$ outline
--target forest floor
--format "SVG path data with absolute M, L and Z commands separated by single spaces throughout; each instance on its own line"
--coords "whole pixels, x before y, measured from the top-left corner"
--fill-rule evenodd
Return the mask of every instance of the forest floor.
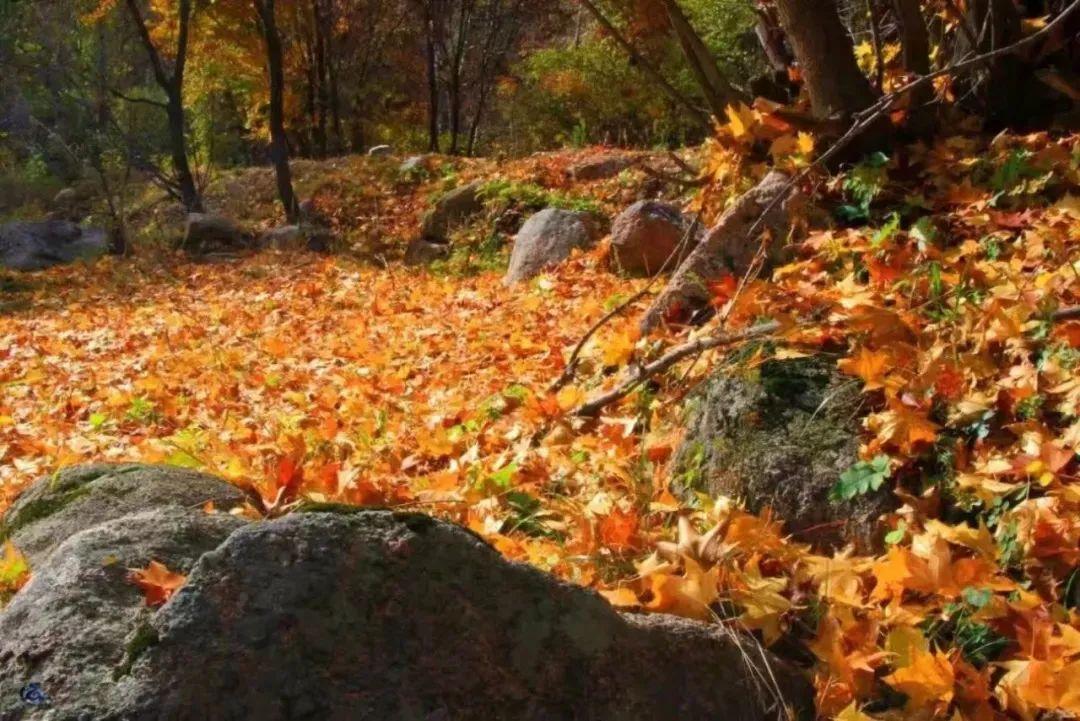
M 298 187 L 333 223 L 349 253 L 332 256 L 274 252 L 214 263 L 194 263 L 160 250 L 27 276 L 6 276 L 0 331 L 0 506 L 34 478 L 69 464 L 103 459 L 166 462 L 199 468 L 254 487 L 270 505 L 303 497 L 423 510 L 468 525 L 509 556 L 603 591 L 614 604 L 716 620 L 716 608 L 769 643 L 795 636 L 811 653 L 822 715 L 858 719 L 959 713 L 965 719 L 1033 718 L 1039 709 L 1080 710 L 1080 620 L 1076 578 L 1080 555 L 1080 378 L 1080 322 L 1058 312 L 1080 302 L 1080 136 L 956 136 L 867 161 L 840 178 L 816 178 L 816 199 L 837 209 L 834 227 L 810 232 L 793 263 L 737 292 L 735 280 L 715 286 L 715 305 L 730 330 L 767 317 L 781 321 L 782 332 L 738 361 L 742 373 L 769 358 L 835 351 L 841 370 L 862 381 L 873 412 L 865 421 L 864 459 L 883 458 L 904 506 L 889 519 L 889 549 L 877 558 L 819 555 L 785 537 L 778 523 L 743 513 L 726 501 L 673 493 L 670 461 L 681 432 L 681 401 L 702 379 L 730 361 L 724 350 L 705 353 L 586 423 L 566 415 L 585 398 L 614 384 L 628 363 L 717 328 L 671 328 L 641 339 L 635 328 L 647 298 L 604 327 L 586 348 L 578 379 L 554 395 L 547 390 L 580 337 L 599 317 L 648 285 L 608 271 L 604 244 L 522 287 L 501 285 L 507 247 L 492 221 L 550 202 L 617 214 L 653 179 L 636 169 L 597 183 L 570 183 L 565 168 L 593 151 L 556 153 L 515 161 L 448 161 L 431 177 L 403 179 L 389 160 L 354 158 L 297 165 Z M 476 177 L 494 183 L 492 215 L 457 239 L 465 250 L 429 272 L 397 262 L 434 194 Z M 216 180 L 210 204 L 252 225 L 270 226 L 274 213 L 272 177 L 262 170 L 224 175 Z M 691 154 L 714 181 L 691 201 L 709 220 L 763 169 L 714 144 Z M 159 207 L 136 215 L 146 236 L 165 234 L 176 220 Z M 701 533 L 722 538 L 722 559 L 702 557 Z

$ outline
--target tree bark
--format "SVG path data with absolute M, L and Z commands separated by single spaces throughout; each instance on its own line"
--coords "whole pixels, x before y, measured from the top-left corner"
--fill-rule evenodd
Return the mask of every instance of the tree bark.
M 171 156 L 175 178 L 176 190 L 182 204 L 188 212 L 203 212 L 202 199 L 189 164 L 186 140 L 186 121 L 183 97 L 183 88 L 189 40 L 192 0 L 180 0 L 178 11 L 178 37 L 176 55 L 172 72 L 168 71 L 158 49 L 152 39 L 137 0 L 126 0 L 126 4 L 143 46 L 149 57 L 155 80 L 167 96 L 166 107 Z
M 859 68 L 855 59 L 852 42 L 841 21 L 834 0 L 777 0 L 776 4 L 780 23 L 786 33 L 795 55 L 809 95 L 814 116 L 821 120 L 849 118 L 855 113 L 871 105 L 875 97 L 870 84 Z
M 440 152 L 439 124 L 439 88 L 437 71 L 438 63 L 435 33 L 435 21 L 430 15 L 427 19 L 426 48 L 427 73 L 428 77 L 429 127 L 429 150 L 434 153 Z
M 271 139 L 270 154 L 275 170 L 279 196 L 289 223 L 299 223 L 299 206 L 293 189 L 289 156 L 288 141 L 284 124 L 284 76 L 282 44 L 276 22 L 275 9 L 275 0 L 252 0 L 259 20 L 266 47 L 270 91 L 269 124 Z
M 902 49 L 902 67 L 910 74 L 921 76 L 927 75 L 931 71 L 929 31 L 922 13 L 919 0 L 892 0 L 892 9 L 897 21 Z M 933 88 L 927 85 L 912 92 L 908 100 L 909 119 L 906 126 L 917 135 L 928 135 L 935 126 L 934 112 L 930 104 L 933 99 Z
M 1024 100 L 1026 89 L 1024 62 L 1017 56 L 1010 54 L 994 59 L 983 72 L 974 74 L 966 79 L 959 79 L 956 84 L 957 98 L 973 98 L 978 107 L 992 123 L 1009 124 L 1021 121 L 1030 110 Z M 1011 0 L 969 0 L 965 4 L 965 20 L 972 33 L 958 33 L 953 60 L 958 63 L 969 56 L 988 52 L 1013 44 L 1023 37 L 1020 14 Z

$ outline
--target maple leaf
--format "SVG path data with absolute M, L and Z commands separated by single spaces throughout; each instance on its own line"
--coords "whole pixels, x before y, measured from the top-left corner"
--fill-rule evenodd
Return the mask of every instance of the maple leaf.
M 931 652 L 913 646 L 910 650 L 910 664 L 885 677 L 884 681 L 897 690 L 907 695 L 909 707 L 920 708 L 930 706 L 947 706 L 954 696 L 955 673 L 952 662 L 941 651 Z
M 10 540 L 4 543 L 3 552 L 0 556 L 0 603 L 25 585 L 29 577 L 30 570 L 25 558 Z
M 891 410 L 868 416 L 865 422 L 868 428 L 876 433 L 881 442 L 896 448 L 905 455 L 912 454 L 917 447 L 935 442 L 937 436 L 938 426 L 923 413 L 909 408 L 897 402 Z
M 859 377 L 864 381 L 864 390 L 868 391 L 880 389 L 884 387 L 885 376 L 892 363 L 891 355 L 883 351 L 873 351 L 865 347 L 861 347 L 857 356 L 843 359 L 837 363 L 842 372 Z
M 165 565 L 157 561 L 151 560 L 147 567 L 142 569 L 129 569 L 128 581 L 136 585 L 143 591 L 146 604 L 152 607 L 163 605 L 187 580 L 186 576 L 169 570 Z

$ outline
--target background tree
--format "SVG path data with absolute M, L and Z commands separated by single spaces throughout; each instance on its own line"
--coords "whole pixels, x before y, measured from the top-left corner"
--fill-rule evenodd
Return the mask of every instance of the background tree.
M 277 25 L 275 0 L 252 0 L 262 34 L 265 41 L 267 67 L 269 82 L 269 126 L 271 139 L 270 152 L 275 171 L 279 196 L 289 223 L 298 223 L 300 218 L 299 205 L 293 189 L 288 144 L 284 121 L 284 101 L 285 87 L 283 50 Z
M 149 104 L 162 106 L 167 114 L 172 165 L 175 178 L 173 190 L 189 212 L 203 212 L 202 199 L 189 163 L 187 143 L 187 126 L 184 99 L 185 70 L 187 64 L 193 6 L 192 0 L 179 0 L 176 9 L 176 42 L 170 63 L 154 41 L 139 0 L 124 0 L 130 18 L 147 54 L 156 82 L 166 97 L 164 104 L 148 99 L 141 100 Z M 101 9 L 108 8 L 107 2 Z

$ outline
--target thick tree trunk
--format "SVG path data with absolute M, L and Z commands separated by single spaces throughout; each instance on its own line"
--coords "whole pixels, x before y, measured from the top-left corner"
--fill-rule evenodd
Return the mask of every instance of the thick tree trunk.
M 814 116 L 820 120 L 845 119 L 874 103 L 874 94 L 870 84 L 859 68 L 855 59 L 852 42 L 841 21 L 834 0 L 777 0 L 776 5 L 780 22 L 791 44 L 809 95 Z
M 289 223 L 299 223 L 299 206 L 293 189 L 289 157 L 288 142 L 284 122 L 284 79 L 283 54 L 280 36 L 276 25 L 275 8 L 275 0 L 253 0 L 263 33 L 266 48 L 270 90 L 269 125 L 271 138 L 270 153 L 275 170 L 279 196 Z

